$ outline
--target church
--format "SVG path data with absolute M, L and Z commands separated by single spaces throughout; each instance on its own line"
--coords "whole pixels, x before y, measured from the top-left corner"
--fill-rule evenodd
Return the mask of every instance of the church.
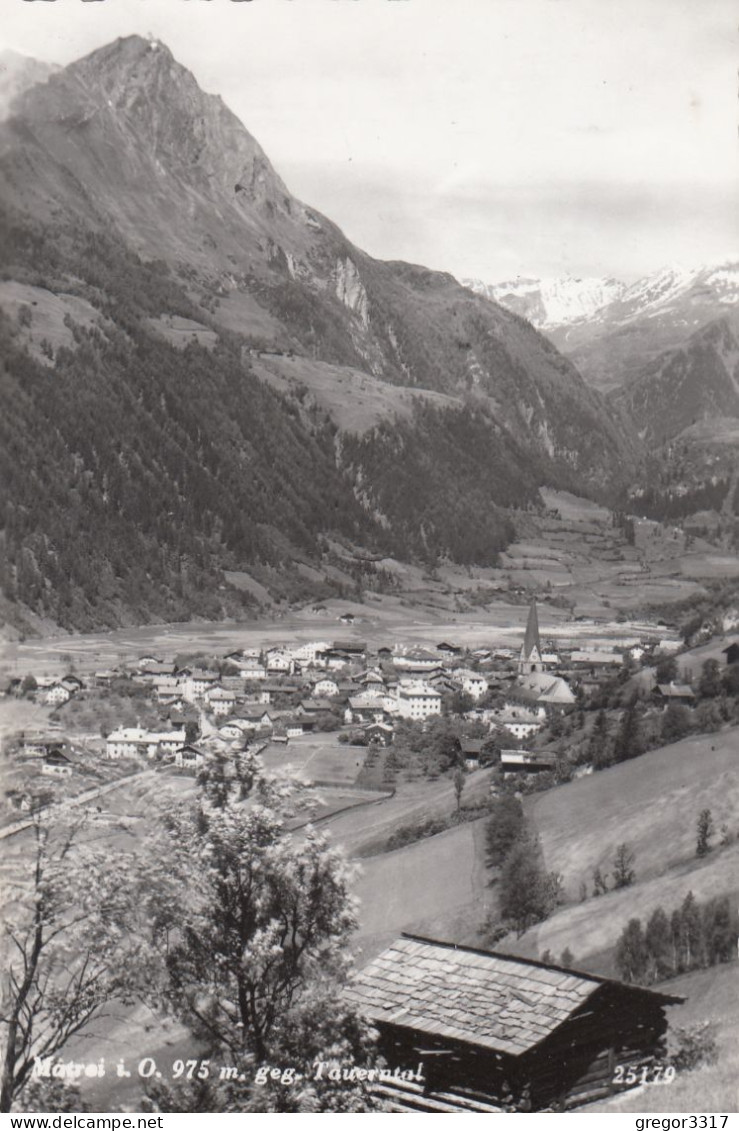
M 556 709 L 563 710 L 575 704 L 575 697 L 566 680 L 547 671 L 540 638 L 536 600 L 534 599 L 530 606 L 524 639 L 518 661 L 518 677 L 511 686 L 509 698 L 514 703 L 527 703 L 545 707 L 548 710 Z

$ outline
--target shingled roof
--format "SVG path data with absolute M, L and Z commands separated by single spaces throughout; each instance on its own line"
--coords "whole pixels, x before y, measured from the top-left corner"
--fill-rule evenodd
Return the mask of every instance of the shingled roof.
M 660 997 L 666 1005 L 681 1000 L 583 973 L 515 957 L 404 935 L 359 972 L 348 991 L 352 1002 L 367 1018 L 465 1042 L 515 1056 L 522 1054 L 550 1035 L 604 984 L 613 984 L 628 993 Z

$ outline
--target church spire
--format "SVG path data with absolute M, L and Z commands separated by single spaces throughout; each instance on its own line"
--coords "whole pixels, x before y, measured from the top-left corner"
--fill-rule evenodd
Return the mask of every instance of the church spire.
M 540 671 L 543 667 L 541 656 L 541 648 L 536 600 L 533 599 L 529 611 L 525 635 L 519 661 L 519 669 L 522 674 L 527 674 L 533 671 Z

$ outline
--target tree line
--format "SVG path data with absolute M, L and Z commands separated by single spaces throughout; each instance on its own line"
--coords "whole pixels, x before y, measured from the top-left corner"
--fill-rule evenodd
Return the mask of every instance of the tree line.
M 717 897 L 703 902 L 698 902 L 692 892 L 688 892 L 680 906 L 668 913 L 660 905 L 654 909 L 645 924 L 640 918 L 631 918 L 616 942 L 615 961 L 619 975 L 624 981 L 645 984 L 662 981 L 686 972 L 732 961 L 737 954 L 737 918 L 728 896 Z

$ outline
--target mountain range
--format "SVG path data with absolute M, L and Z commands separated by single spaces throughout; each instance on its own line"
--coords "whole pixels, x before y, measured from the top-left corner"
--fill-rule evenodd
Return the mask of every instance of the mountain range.
M 164 44 L 134 36 L 116 41 L 18 93 L 0 132 L 2 394 L 2 587 L 18 606 L 68 627 L 229 613 L 255 591 L 230 582 L 244 574 L 275 596 L 301 599 L 316 591 L 316 573 L 330 589 L 360 583 L 367 553 L 427 561 L 492 562 L 513 536 L 511 509 L 539 506 L 538 486 L 548 484 L 604 495 L 625 481 L 639 449 L 623 422 L 546 338 L 519 316 L 470 292 L 450 276 L 408 263 L 377 261 L 355 247 L 331 221 L 292 196 L 257 142 L 219 98 L 205 93 Z M 339 390 L 360 387 L 368 410 L 347 423 Z M 360 564 L 335 569 L 336 538 Z
M 513 282 L 488 285 L 470 279 L 464 283 L 474 291 L 524 316 L 547 335 L 573 362 L 591 386 L 606 390 L 623 385 L 659 363 L 659 355 L 685 345 L 692 334 L 716 319 L 727 318 L 734 323 L 739 317 L 739 259 L 728 259 L 722 263 L 691 268 L 669 267 L 628 284 L 611 278 L 518 279 Z

